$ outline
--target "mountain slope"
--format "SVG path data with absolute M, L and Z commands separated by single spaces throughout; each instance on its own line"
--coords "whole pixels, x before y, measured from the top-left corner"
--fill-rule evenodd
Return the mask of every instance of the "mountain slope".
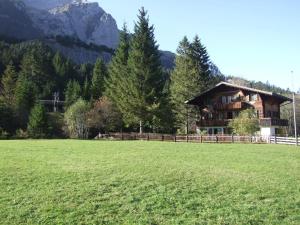
M 116 48 L 119 40 L 119 31 L 116 22 L 112 16 L 104 11 L 97 3 L 92 3 L 80 1 L 73 1 L 67 0 L 51 2 L 50 5 L 45 4 L 46 10 L 41 10 L 40 4 L 32 4 L 37 1 L 25 0 L 28 5 L 28 13 L 32 19 L 34 26 L 42 30 L 45 36 L 71 36 L 79 39 L 87 44 L 91 43 L 99 45 L 105 45 L 111 48 Z M 56 6 L 53 8 L 48 8 L 51 6 Z M 43 1 L 48 3 L 49 1 Z
M 30 39 L 37 38 L 42 36 L 42 32 L 39 29 L 35 28 L 32 22 L 30 17 L 28 16 L 26 11 L 25 6 L 22 2 L 18 1 L 0 0 L 0 35 L 3 36 L 9 37 L 13 37 L 17 39 Z

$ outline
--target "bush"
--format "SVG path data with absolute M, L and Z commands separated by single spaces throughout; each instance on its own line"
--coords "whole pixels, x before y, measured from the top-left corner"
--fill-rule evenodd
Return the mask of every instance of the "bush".
M 259 129 L 259 120 L 256 113 L 254 109 L 248 109 L 243 111 L 242 111 L 237 118 L 233 119 L 229 124 L 229 128 L 230 126 L 232 128 L 234 133 L 240 135 L 254 135 Z
M 1 128 L 0 129 L 0 139 L 3 140 L 10 138 L 9 137 L 9 133 L 4 130 Z
M 72 138 L 87 139 L 88 137 L 89 130 L 88 125 L 88 117 L 87 115 L 90 109 L 90 108 L 89 104 L 85 101 L 81 99 L 79 99 L 79 100 L 69 107 L 67 111 L 65 112 L 64 119 L 68 129 L 69 136 Z
M 27 139 L 29 137 L 27 131 L 21 130 L 23 129 L 18 129 L 16 132 L 15 138 L 18 139 Z

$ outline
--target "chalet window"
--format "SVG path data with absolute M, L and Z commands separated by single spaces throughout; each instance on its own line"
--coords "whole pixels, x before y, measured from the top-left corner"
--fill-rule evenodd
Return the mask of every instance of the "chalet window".
M 228 101 L 226 102 L 231 103 L 232 101 L 232 96 L 228 96 Z
M 227 119 L 233 119 L 233 112 L 228 112 L 227 115 Z
M 251 94 L 250 97 L 250 101 L 257 101 L 258 99 L 258 95 L 256 94 Z
M 226 96 L 222 96 L 222 104 L 227 104 L 227 100 Z
M 224 115 L 221 111 L 218 115 L 218 119 L 221 120 L 225 119 L 224 118 Z

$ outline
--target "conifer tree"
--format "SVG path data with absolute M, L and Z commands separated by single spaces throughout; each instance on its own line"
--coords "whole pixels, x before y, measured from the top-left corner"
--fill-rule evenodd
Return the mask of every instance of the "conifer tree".
M 99 58 L 96 62 L 95 65 L 93 72 L 91 87 L 91 94 L 93 99 L 96 100 L 100 98 L 103 94 L 105 85 L 104 86 L 104 81 L 107 76 L 107 69 L 105 64 L 103 60 Z
M 67 72 L 66 70 L 66 66 L 65 63 L 66 63 L 62 55 L 58 52 L 54 55 L 52 62 L 55 72 L 59 77 L 65 77 Z
M 35 84 L 28 78 L 25 76 L 20 76 L 17 81 L 17 84 L 15 92 L 15 96 L 17 113 L 21 127 L 24 127 L 27 123 L 29 114 L 31 109 L 35 104 L 37 100 L 37 88 Z
M 21 68 L 20 75 L 29 79 L 35 84 L 38 89 L 38 94 L 41 99 L 49 97 L 49 95 L 52 95 L 52 89 L 55 85 L 53 78 L 53 72 L 52 68 L 51 55 L 40 45 L 30 51 L 26 52 L 22 59 L 21 64 Z
M 173 105 L 173 112 L 176 118 L 176 127 L 182 131 L 186 128 L 187 114 L 190 109 L 185 104 L 185 102 L 195 96 L 199 91 L 199 72 L 193 60 L 192 55 L 191 45 L 186 36 L 182 39 L 177 50 L 177 54 L 175 63 L 175 67 L 171 75 L 170 93 L 171 97 L 171 101 Z
M 40 104 L 36 104 L 31 111 L 29 119 L 27 131 L 28 131 L 29 137 L 34 138 L 46 138 L 48 134 L 49 130 L 49 126 L 48 124 L 46 111 L 44 106 Z
M 194 123 L 198 113 L 195 108 L 184 104 L 184 102 L 192 98 L 206 90 L 221 80 L 223 78 L 218 74 L 214 75 L 211 69 L 213 65 L 210 60 L 209 56 L 205 47 L 201 42 L 197 35 L 191 44 L 186 37 L 180 42 L 177 52 L 175 67 L 171 75 L 171 85 L 170 83 L 171 100 L 173 104 L 173 111 L 176 116 L 176 127 L 182 131 L 187 128 L 187 123 L 189 119 L 190 124 Z M 216 68 L 213 69 L 216 71 Z
M 210 58 L 207 52 L 206 48 L 201 42 L 198 36 L 196 35 L 193 42 L 191 44 L 191 56 L 194 63 L 195 69 L 199 70 L 198 71 L 198 79 L 199 77 L 198 84 L 198 93 L 200 93 L 206 90 L 210 87 L 211 83 L 212 75 L 210 68 L 211 64 Z
M 116 50 L 115 55 L 112 60 L 108 68 L 108 72 L 109 76 L 105 80 L 105 85 L 106 87 L 105 94 L 118 108 L 123 114 L 126 114 L 127 110 L 128 99 L 126 93 L 128 90 L 127 80 L 129 75 L 128 68 L 128 57 L 130 45 L 130 40 L 126 25 L 124 25 L 121 33 L 120 34 L 120 40 L 118 48 Z
M 4 103 L 10 106 L 12 106 L 15 102 L 15 91 L 16 87 L 17 75 L 15 68 L 12 64 L 9 64 L 6 68 L 2 77 L 1 83 L 0 98 Z
M 90 84 L 88 78 L 86 78 L 83 85 L 82 92 L 82 96 L 83 100 L 89 101 L 91 97 L 90 90 Z
M 65 103 L 66 107 L 68 107 L 70 106 L 78 100 L 81 96 L 81 88 L 79 82 L 75 80 L 71 80 L 70 82 L 69 80 L 65 93 Z
M 146 12 L 143 7 L 139 12 L 138 21 L 135 25 L 134 32 L 131 43 L 131 48 L 129 52 L 128 62 L 129 76 L 127 80 L 127 96 L 128 100 L 126 101 L 127 105 L 126 115 L 125 119 L 130 123 L 135 123 L 140 122 L 140 132 L 142 132 L 142 127 L 146 126 L 151 127 L 153 124 L 153 120 L 160 106 L 160 98 L 162 94 L 163 85 L 164 85 L 159 51 L 154 36 L 154 27 L 149 25 L 149 19 Z

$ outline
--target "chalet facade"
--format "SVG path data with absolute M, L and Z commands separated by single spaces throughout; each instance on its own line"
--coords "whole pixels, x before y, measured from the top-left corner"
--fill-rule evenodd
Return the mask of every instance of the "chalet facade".
M 288 126 L 288 120 L 280 119 L 280 108 L 283 103 L 292 101 L 290 98 L 274 93 L 236 85 L 230 83 L 222 82 L 213 88 L 186 102 L 188 104 L 198 106 L 200 114 L 197 124 L 198 131 L 206 131 L 208 135 L 225 134 L 231 134 L 232 130 L 228 127 L 229 121 L 238 116 L 241 111 L 248 109 L 254 109 L 257 113 L 260 123 L 260 133 L 264 136 L 275 135 L 279 128 Z

